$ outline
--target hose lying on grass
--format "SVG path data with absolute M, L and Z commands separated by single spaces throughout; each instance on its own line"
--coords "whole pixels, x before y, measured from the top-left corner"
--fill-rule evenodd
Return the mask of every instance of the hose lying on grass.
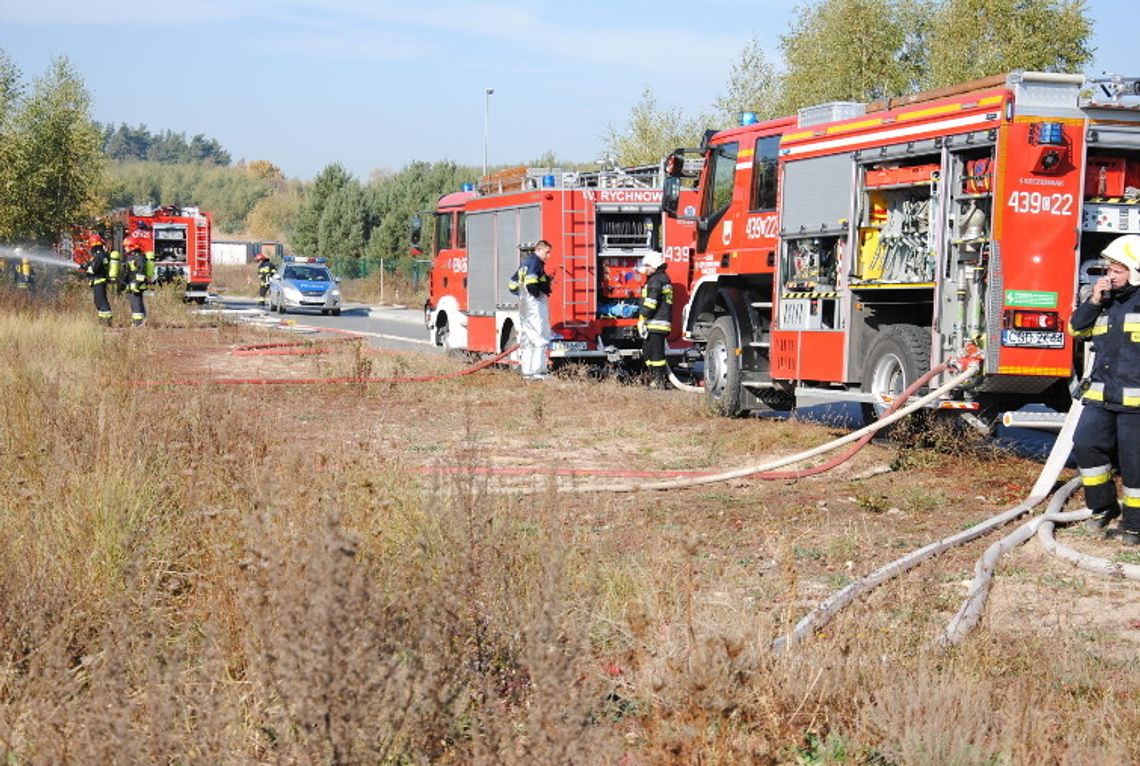
M 949 368 L 947 364 L 939 365 L 915 381 L 891 406 L 900 408 L 893 412 L 889 411 L 872 424 L 830 442 L 805 451 L 757 465 L 695 476 L 676 477 L 657 481 L 602 484 L 561 485 L 555 487 L 553 491 L 571 493 L 591 493 L 598 492 L 623 493 L 677 489 L 745 478 L 776 480 L 787 480 L 801 478 L 830 469 L 849 458 L 870 440 L 875 433 L 914 412 L 959 386 L 978 372 L 978 365 L 972 361 L 967 368 L 944 385 L 928 393 L 906 407 L 901 406 L 906 399 L 935 376 Z M 807 460 L 853 442 L 860 442 L 849 451 L 827 463 L 798 471 L 779 472 L 775 469 Z M 546 487 L 523 487 L 497 490 L 503 494 L 531 495 L 546 492 Z

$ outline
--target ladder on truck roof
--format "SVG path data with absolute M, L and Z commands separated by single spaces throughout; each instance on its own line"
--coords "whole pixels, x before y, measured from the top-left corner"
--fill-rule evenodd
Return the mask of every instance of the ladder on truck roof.
M 592 205 L 588 203 L 584 194 L 562 188 L 560 213 L 562 265 L 565 273 L 558 281 L 562 281 L 562 299 L 567 311 L 562 324 L 566 327 L 587 327 L 596 313 L 597 289 L 596 261 L 594 254 L 596 243 L 596 223 Z
M 211 257 L 211 241 L 210 230 L 207 217 L 200 215 L 195 215 L 191 225 L 194 230 L 195 256 L 194 261 L 188 264 L 188 281 L 194 281 L 197 276 L 196 271 L 206 271 L 206 265 Z

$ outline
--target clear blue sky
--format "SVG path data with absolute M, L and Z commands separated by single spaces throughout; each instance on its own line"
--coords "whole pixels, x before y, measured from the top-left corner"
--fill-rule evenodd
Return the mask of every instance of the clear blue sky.
M 53 57 L 68 55 L 93 95 L 96 120 L 214 137 L 237 159 L 268 159 L 292 177 L 310 178 L 331 161 L 339 161 L 364 181 L 373 169 L 398 169 L 410 161 L 447 159 L 478 166 L 483 160 L 485 89 L 491 86 L 488 152 L 491 165 L 531 161 L 551 149 L 563 160 L 590 161 L 597 157 L 608 125 L 622 126 L 644 87 L 651 86 L 660 103 L 694 113 L 707 109 L 720 93 L 733 61 L 750 38 L 758 37 L 774 62 L 796 0 L 654 0 L 514 0 L 393 2 L 389 0 L 201 0 L 167 3 L 139 0 L 0 0 L 0 48 L 15 60 L 27 81 L 45 71 Z M 1139 9 L 1134 0 L 1089 0 L 1097 58 L 1087 71 L 1140 75 L 1137 57 Z

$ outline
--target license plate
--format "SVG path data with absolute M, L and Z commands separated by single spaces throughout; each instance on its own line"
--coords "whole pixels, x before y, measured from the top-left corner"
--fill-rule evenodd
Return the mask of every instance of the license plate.
M 1065 334 L 1060 332 L 1026 331 L 1022 330 L 1006 329 L 1002 331 L 1002 345 L 1009 347 L 1054 348 L 1063 348 L 1065 344 Z
M 551 344 L 551 351 L 555 353 L 569 353 L 585 351 L 587 348 L 587 342 L 583 341 L 570 341 L 554 340 Z

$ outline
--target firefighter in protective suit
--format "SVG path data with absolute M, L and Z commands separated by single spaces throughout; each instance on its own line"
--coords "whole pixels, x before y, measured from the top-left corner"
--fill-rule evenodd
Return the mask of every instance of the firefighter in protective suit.
M 145 304 L 145 292 L 147 288 L 147 282 L 148 258 L 144 251 L 144 242 L 134 236 L 129 236 L 123 239 L 123 247 L 125 254 L 123 265 L 126 275 L 126 285 L 131 311 L 132 325 L 139 326 L 144 324 L 147 316 Z
M 112 322 L 112 312 L 108 294 L 108 284 L 118 280 L 120 269 L 120 255 L 117 250 L 108 254 L 103 238 L 93 234 L 87 241 L 91 257 L 84 269 L 92 289 L 93 299 L 99 322 L 109 326 Z
M 1092 340 L 1095 357 L 1082 399 L 1084 406 L 1074 437 L 1074 450 L 1082 478 L 1086 504 L 1093 514 L 1086 524 L 1093 531 L 1103 530 L 1121 511 L 1113 474 L 1114 463 L 1118 466 L 1123 486 L 1123 518 L 1121 524 L 1121 540 L 1127 544 L 1140 545 L 1140 288 L 1140 235 L 1131 234 L 1115 238 L 1101 253 L 1107 262 L 1107 274 L 1094 283 L 1091 297 L 1075 309 L 1069 324 L 1069 332 L 1076 338 Z
M 276 268 L 270 260 L 268 255 L 263 252 L 259 252 L 255 258 L 257 265 L 257 271 L 259 284 L 258 303 L 260 307 L 264 307 L 266 302 L 266 297 L 269 289 L 270 281 L 276 273 Z
M 541 380 L 547 377 L 547 348 L 552 337 L 549 314 L 548 297 L 551 292 L 551 277 L 545 272 L 544 265 L 551 251 L 551 244 L 545 240 L 539 240 L 530 254 L 524 259 L 519 268 L 508 284 L 509 291 L 519 297 L 520 344 L 520 365 L 523 378 L 529 380 Z
M 667 273 L 662 253 L 652 252 L 643 257 L 642 270 L 649 274 L 646 284 L 642 287 L 639 311 L 638 330 L 643 340 L 643 356 L 650 379 L 649 386 L 656 388 L 668 388 L 668 370 L 665 351 L 666 338 L 670 334 L 673 300 L 673 288 Z
M 23 255 L 22 248 L 16 248 L 15 253 L 18 258 L 16 265 L 15 278 L 15 285 L 18 289 L 29 290 L 33 288 L 35 279 L 33 267 L 29 258 Z

